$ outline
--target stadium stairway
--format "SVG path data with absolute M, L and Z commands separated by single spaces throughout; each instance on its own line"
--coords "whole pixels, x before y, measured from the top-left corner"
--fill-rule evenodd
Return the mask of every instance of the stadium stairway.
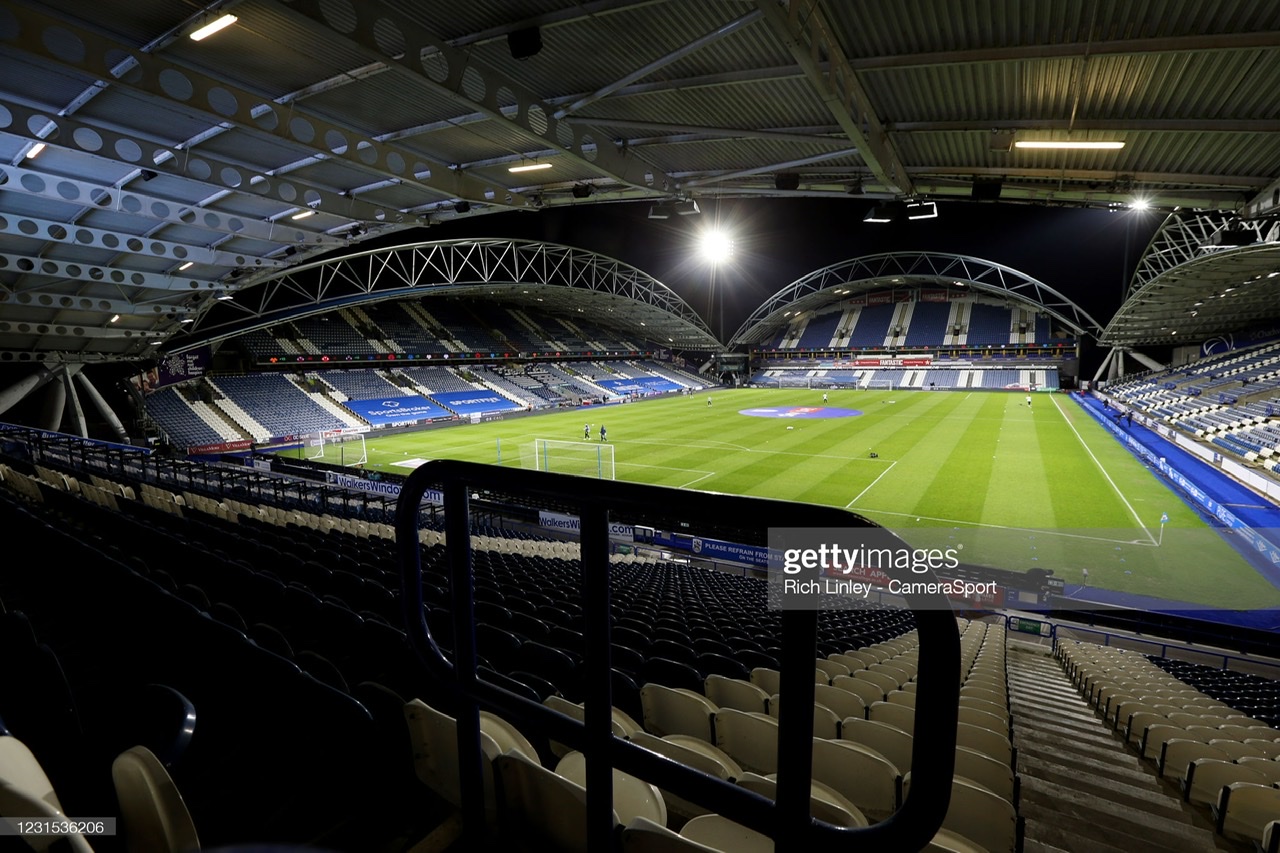
M 1021 785 L 1019 813 L 1026 819 L 1025 853 L 1089 852 L 1094 853 L 1128 853 L 1132 851 L 1183 853 L 1189 851 L 1244 850 L 1215 835 L 1207 819 L 1179 799 L 1172 787 L 1163 782 L 1086 703 L 1046 647 L 1042 652 L 1011 642 L 1007 655 L 1009 694 Z

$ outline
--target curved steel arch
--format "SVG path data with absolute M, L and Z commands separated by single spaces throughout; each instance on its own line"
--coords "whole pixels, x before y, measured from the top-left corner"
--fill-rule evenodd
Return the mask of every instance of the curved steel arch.
M 1045 311 L 1067 326 L 1078 335 L 1101 333 L 1102 327 L 1086 312 L 1051 287 L 1010 267 L 982 259 L 959 255 L 925 252 L 897 252 L 864 256 L 848 260 L 816 270 L 790 284 L 768 299 L 742 324 L 729 342 L 730 346 L 755 343 L 776 324 L 779 312 L 798 303 L 825 301 L 826 292 L 850 285 L 856 290 L 866 290 L 889 284 L 927 283 L 941 285 L 963 284 L 977 290 L 1014 298 Z
M 1280 319 L 1280 305 L 1275 301 L 1270 281 L 1280 267 L 1280 246 L 1276 245 L 1277 227 L 1273 219 L 1239 220 L 1234 214 L 1220 211 L 1182 210 L 1170 213 L 1146 247 L 1131 280 L 1127 298 L 1108 323 L 1099 343 L 1127 350 L 1134 346 L 1197 343 L 1215 335 L 1241 332 Z M 1246 235 L 1252 243 L 1215 242 L 1214 236 L 1228 227 L 1234 232 Z
M 214 302 L 174 340 L 173 352 L 223 340 L 256 329 L 345 306 L 420 294 L 474 292 L 482 286 L 486 293 L 541 288 L 539 296 L 553 296 L 551 306 L 572 303 L 586 318 L 612 325 L 644 326 L 646 335 L 668 347 L 707 350 L 723 349 L 707 325 L 685 301 L 654 277 L 616 259 L 570 246 L 517 239 L 455 239 L 422 242 L 360 252 L 305 264 L 255 280 L 253 284 L 235 292 L 233 300 Z M 609 303 L 626 299 L 625 314 L 615 313 Z

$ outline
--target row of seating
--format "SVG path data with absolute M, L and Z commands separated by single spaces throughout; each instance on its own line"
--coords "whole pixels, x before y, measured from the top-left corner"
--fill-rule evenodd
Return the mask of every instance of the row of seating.
M 707 677 L 704 694 L 647 683 L 642 689 L 643 727 L 619 708 L 613 709 L 613 734 L 713 776 L 773 797 L 777 768 L 777 718 L 781 698 L 775 693 L 779 673 L 758 668 L 749 683 L 714 675 Z M 842 662 L 825 659 L 816 661 L 815 678 L 819 699 L 814 722 L 830 726 L 814 738 L 812 814 L 836 826 L 857 827 L 882 820 L 897 810 L 910 785 L 911 747 L 911 734 L 889 724 L 868 719 L 860 698 L 832 683 L 852 681 L 858 673 L 884 674 L 889 663 L 879 658 L 884 649 L 851 652 L 840 656 L 865 655 L 853 672 Z M 550 744 L 557 762 L 554 772 L 541 767 L 539 751 L 514 727 L 494 715 L 481 712 L 482 749 L 486 759 L 486 807 L 493 831 L 515 826 L 564 850 L 584 850 L 581 756 L 562 745 Z M 1020 822 L 1011 801 L 1018 797 L 1007 739 L 1002 762 L 966 746 L 958 747 L 952 805 L 931 850 L 1020 850 Z M 655 833 L 677 849 L 742 850 L 766 844 L 767 839 L 670 793 L 615 771 L 615 818 L 620 827 L 644 820 L 646 832 Z M 418 777 L 447 800 L 460 807 L 454 720 L 418 700 L 405 706 Z M 914 637 L 892 641 L 901 651 L 888 660 L 913 669 Z M 577 720 L 583 719 L 582 706 L 549 696 L 544 704 Z M 851 700 L 859 712 L 838 722 L 829 705 Z M 668 822 L 682 837 L 708 846 L 677 846 L 673 833 L 661 831 Z M 977 648 L 974 637 L 985 633 L 983 623 L 973 623 L 969 646 Z M 893 690 L 903 696 L 914 696 L 913 690 Z
M 1218 833 L 1231 840 L 1262 843 L 1266 834 L 1274 835 L 1280 811 L 1280 731 L 1239 712 L 1170 675 L 1140 653 L 1114 647 L 1059 640 L 1054 651 L 1068 675 L 1106 722 L 1110 723 L 1147 760 L 1155 764 L 1163 778 L 1178 786 L 1185 800 L 1210 811 Z
M 1253 674 L 1226 670 L 1220 668 L 1162 657 L 1150 657 L 1152 663 L 1182 681 L 1239 711 L 1263 722 L 1272 727 L 1280 726 L 1280 680 Z
M 219 611 L 215 589 L 230 593 L 232 608 L 244 608 L 247 622 L 254 607 L 263 608 L 256 615 L 289 619 L 285 638 L 296 640 L 297 648 L 309 651 L 316 642 L 322 657 L 341 654 L 345 644 L 352 669 L 345 679 L 349 685 L 371 670 L 355 663 L 357 648 L 364 648 L 364 642 L 352 642 L 379 622 L 349 610 L 340 599 L 327 609 L 320 597 L 336 589 L 349 573 L 362 590 L 385 579 L 376 563 L 365 562 L 375 553 L 379 562 L 390 553 L 390 542 L 377 537 L 360 540 L 348 534 L 276 526 L 256 520 L 247 528 L 201 512 L 182 518 L 152 512 L 145 520 L 158 526 L 141 552 L 148 561 L 154 548 L 155 559 L 147 573 L 152 582 L 162 582 L 167 571 L 173 571 L 171 597 L 186 604 L 192 616 Z M 643 567 L 614 566 L 619 592 L 615 625 L 628 618 L 656 633 L 659 628 L 687 637 L 700 630 L 721 631 L 726 639 L 741 633 L 741 642 L 758 643 L 776 632 L 773 615 L 763 611 L 763 590 L 743 579 L 682 567 Z M 823 629 L 830 656 L 815 664 L 815 679 L 821 677 L 829 690 L 841 690 L 842 679 L 865 684 L 878 692 L 867 714 L 892 714 L 897 707 L 909 711 L 915 649 L 911 636 L 884 639 L 857 649 L 841 639 L 880 630 L 901 632 L 910 623 L 896 622 L 893 612 L 870 608 L 827 617 Z M 573 625 L 578 567 L 567 560 L 479 550 L 485 557 L 476 563 L 477 589 L 506 594 L 503 603 L 513 606 L 540 588 L 552 607 L 544 614 L 555 618 L 558 610 Z M 885 771 L 877 777 L 883 782 L 892 771 L 893 784 L 876 786 L 878 800 L 872 799 L 871 813 L 883 814 L 895 807 L 899 797 L 898 776 L 908 785 L 909 777 L 884 756 L 872 756 L 862 762 Z M 363 551 L 352 572 L 330 569 L 318 550 L 306 559 L 306 550 L 335 543 L 334 554 L 345 553 L 337 543 L 355 539 Z M 767 706 L 760 714 L 718 708 L 727 731 L 776 730 Z M 969 677 L 987 639 L 981 622 L 966 626 Z M 841 714 L 831 734 L 844 736 L 846 728 L 887 726 L 882 720 Z M 248 576 L 217 555 L 217 550 L 247 548 Z M 443 580 L 439 546 L 430 546 L 425 563 L 433 569 L 427 577 Z M 300 580 L 275 586 L 268 573 L 267 565 L 295 574 Z M 254 578 L 261 592 L 251 594 L 237 586 L 239 577 Z M 225 636 L 234 643 L 249 643 L 243 630 L 231 626 Z M 335 617 L 326 623 L 309 619 L 304 614 L 316 608 Z M 964 689 L 982 692 L 986 702 L 994 691 L 977 681 Z M 840 759 L 860 742 L 842 737 Z M 280 597 L 262 596 L 269 581 Z M 542 700 L 565 691 L 553 684 Z M 767 697 L 776 714 L 775 684 Z M 202 596 L 203 588 L 191 583 L 192 579 L 209 586 L 210 594 Z M 751 755 L 750 736 L 747 744 L 733 749 Z M 191 553 L 184 557 L 176 547 L 179 540 Z M 767 770 L 768 764 L 747 762 L 750 767 Z M 293 582 L 314 585 L 312 593 Z M 305 654 L 300 650 L 292 659 L 300 663 Z M 814 746 L 825 755 L 833 747 Z M 699 690 L 706 690 L 706 680 L 699 678 Z M 729 741 L 744 744 L 740 734 Z M 860 756 L 873 748 L 862 746 Z M 175 531 L 169 542 L 167 527 Z M 308 668 L 319 665 L 307 659 Z M 737 625 L 735 635 L 726 631 Z

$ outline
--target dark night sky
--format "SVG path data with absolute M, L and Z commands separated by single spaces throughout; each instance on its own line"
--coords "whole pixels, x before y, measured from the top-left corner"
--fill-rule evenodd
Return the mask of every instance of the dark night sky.
M 924 250 L 968 255 L 1010 266 L 1047 284 L 1086 310 L 1103 326 L 1120 305 L 1136 262 L 1165 215 L 1157 212 L 1117 211 L 966 202 L 939 202 L 939 218 L 892 225 L 862 223 L 870 200 L 775 199 L 729 200 L 698 200 L 703 214 L 666 220 L 648 220 L 649 203 L 591 204 L 526 213 L 487 215 L 394 236 L 394 241 L 472 237 L 526 238 L 580 247 L 622 260 L 655 277 L 678 293 L 716 329 L 717 323 L 707 315 L 711 271 L 696 253 L 699 229 L 715 221 L 735 236 L 735 255 L 731 265 L 719 267 L 714 281 L 724 296 L 724 325 L 730 335 L 763 300 L 812 270 L 857 257 L 881 252 Z

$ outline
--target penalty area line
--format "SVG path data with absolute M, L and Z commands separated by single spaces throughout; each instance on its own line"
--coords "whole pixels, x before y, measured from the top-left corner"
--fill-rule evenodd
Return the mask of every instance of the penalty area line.
M 865 495 L 869 491 L 896 465 L 898 460 L 894 460 L 890 465 L 856 496 L 852 500 L 846 504 L 844 508 L 849 508 Z

